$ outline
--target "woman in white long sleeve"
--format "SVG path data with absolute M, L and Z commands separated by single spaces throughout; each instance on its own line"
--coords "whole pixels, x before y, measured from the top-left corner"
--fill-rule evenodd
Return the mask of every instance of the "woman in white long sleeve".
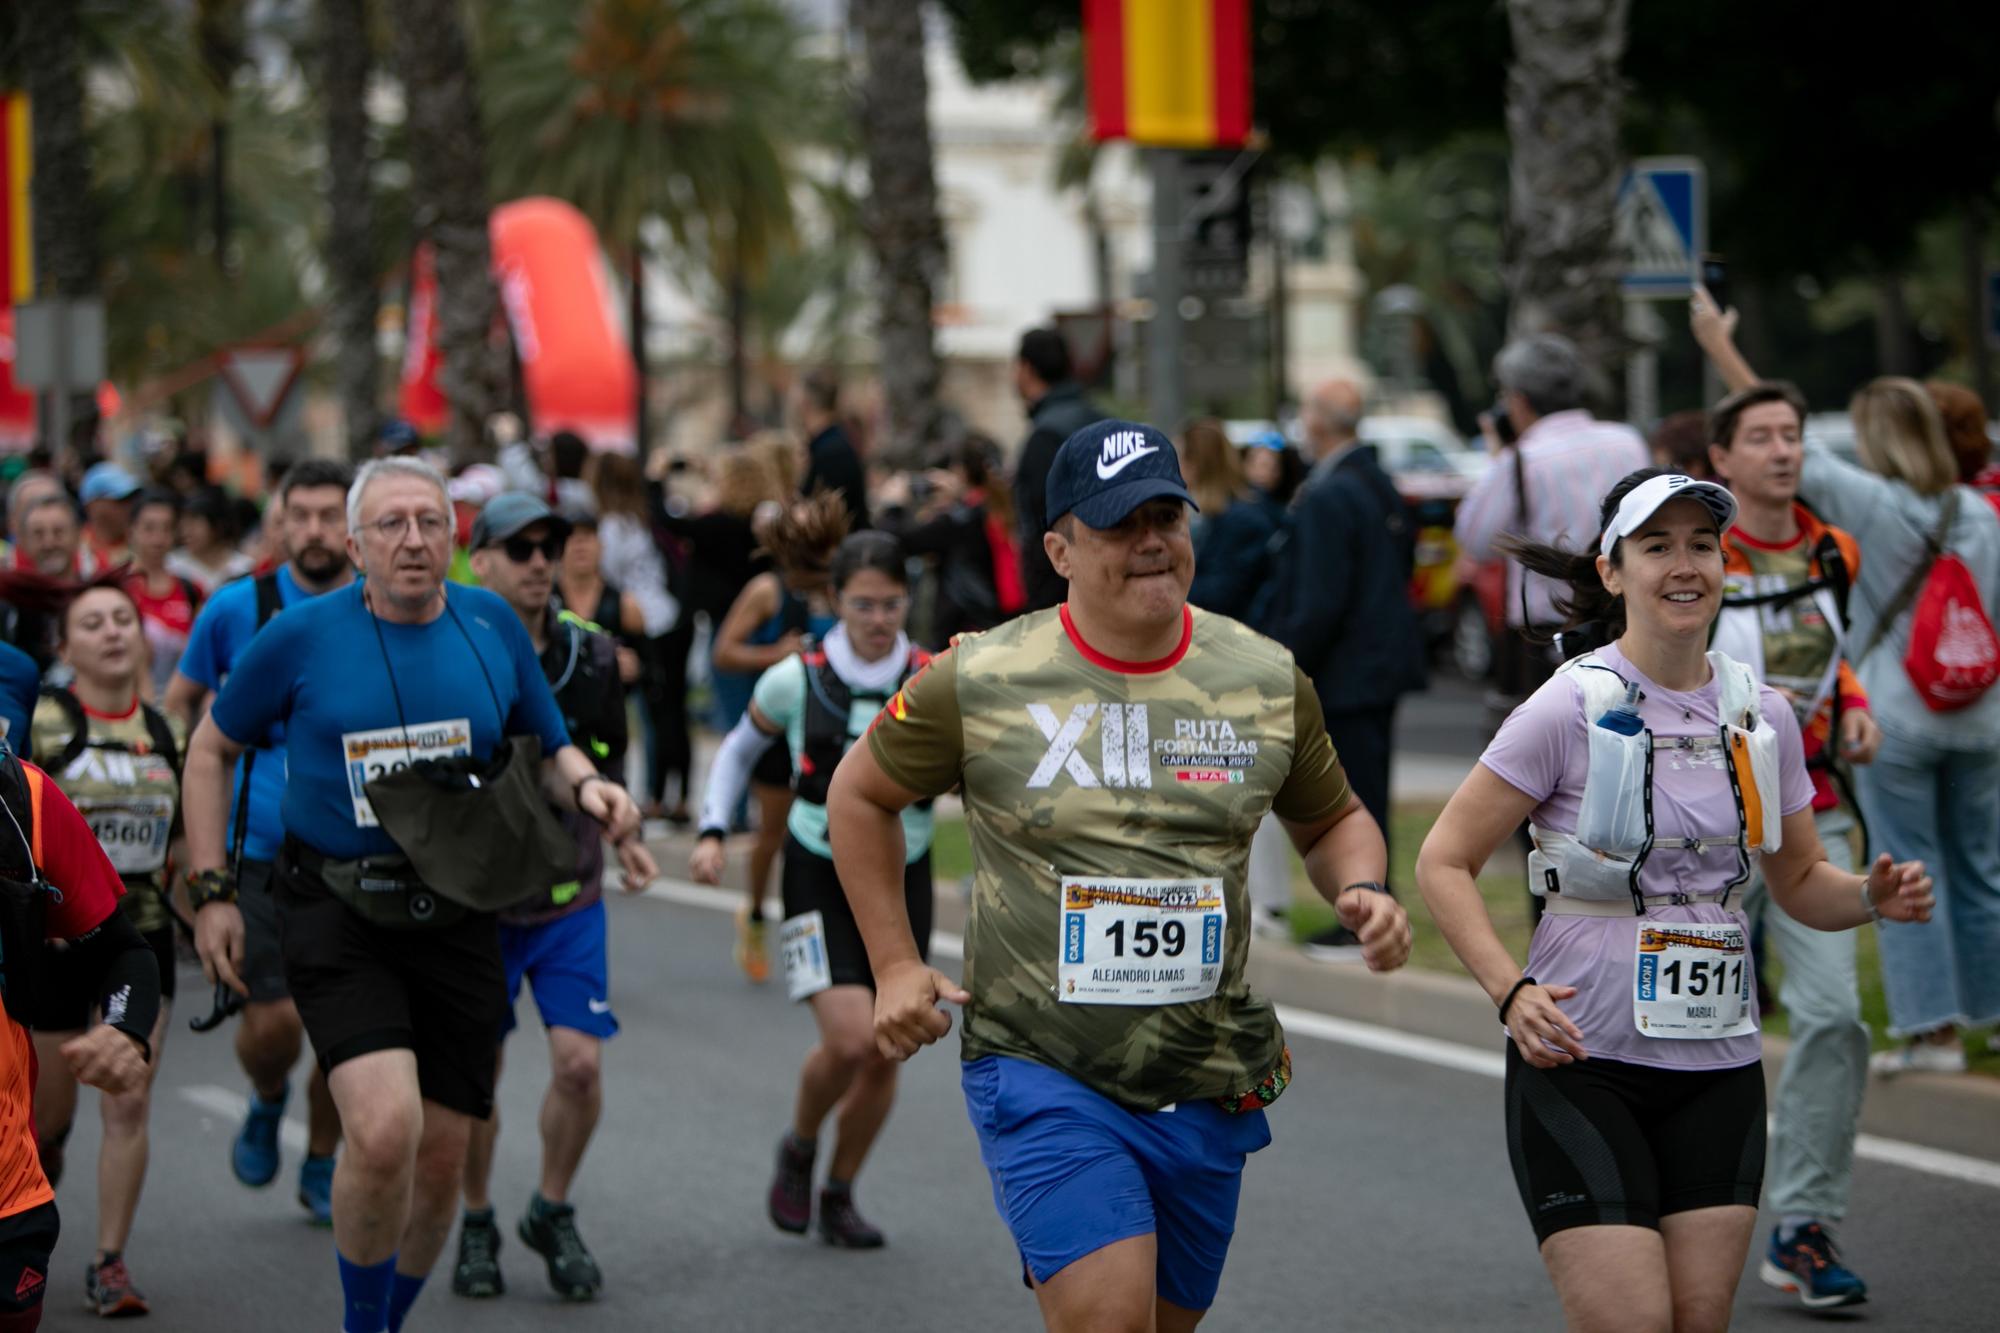
M 639 603 L 643 621 L 640 692 L 645 729 L 646 783 L 641 805 L 649 815 L 658 815 L 670 775 L 679 775 L 679 805 L 686 805 L 692 758 L 684 692 L 669 690 L 669 680 L 686 676 L 668 670 L 666 660 L 683 609 L 669 587 L 667 565 L 652 530 L 643 472 L 636 459 L 607 451 L 594 457 L 591 480 L 598 506 L 602 573 Z

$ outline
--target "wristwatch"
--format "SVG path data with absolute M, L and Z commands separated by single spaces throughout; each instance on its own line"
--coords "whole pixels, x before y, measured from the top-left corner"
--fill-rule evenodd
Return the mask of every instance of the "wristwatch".
M 235 878 L 222 868 L 197 871 L 191 870 L 184 876 L 184 883 L 191 908 L 197 912 L 203 907 L 213 902 L 235 903 L 237 899 L 237 886 Z

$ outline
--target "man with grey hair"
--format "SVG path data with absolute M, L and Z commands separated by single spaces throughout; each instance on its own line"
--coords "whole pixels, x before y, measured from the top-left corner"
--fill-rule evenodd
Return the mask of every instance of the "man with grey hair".
M 423 760 L 490 759 L 503 738 L 534 737 L 541 743 L 543 792 L 556 807 L 594 817 L 620 844 L 638 833 L 638 808 L 570 739 L 527 632 L 509 605 L 487 589 L 444 585 L 452 544 L 451 510 L 442 476 L 421 461 L 390 457 L 363 466 L 349 493 L 348 551 L 363 579 L 294 606 L 264 626 L 239 659 L 190 743 L 183 783 L 191 902 L 196 909 L 198 948 L 208 975 L 242 991 L 243 927 L 234 884 L 224 872 L 230 765 L 245 748 L 284 732 L 289 770 L 280 812 L 286 835 L 274 883 L 289 987 L 333 1093 L 346 1139 L 333 1181 L 333 1226 L 349 1333 L 399 1329 L 449 1234 L 471 1123 L 490 1114 L 494 1084 L 493 1044 L 505 1016 L 506 992 L 495 916 L 436 891 L 382 826 L 367 789 L 375 779 Z M 547 886 L 523 883 L 521 898 Z
M 1649 464 L 1643 437 L 1627 425 L 1596 420 L 1585 406 L 1587 374 L 1573 342 L 1557 334 L 1543 333 L 1516 338 L 1501 349 L 1492 366 L 1500 395 L 1493 411 L 1482 417 L 1488 448 L 1496 460 L 1459 505 L 1454 533 L 1462 554 L 1480 562 L 1493 558 L 1500 535 L 1511 534 L 1577 551 L 1588 550 L 1597 538 L 1599 500 L 1620 478 Z M 1553 606 L 1554 586 L 1508 561 L 1505 612 L 1510 631 L 1500 658 L 1500 690 L 1511 697 L 1529 695 L 1552 675 L 1557 658 L 1540 644 L 1562 623 Z

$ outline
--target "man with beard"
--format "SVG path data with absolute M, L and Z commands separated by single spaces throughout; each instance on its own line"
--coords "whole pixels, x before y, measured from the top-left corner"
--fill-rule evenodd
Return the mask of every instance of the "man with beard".
M 285 785 L 286 757 L 281 735 L 270 747 L 247 752 L 238 770 L 229 828 L 246 934 L 243 977 L 249 994 L 236 1035 L 236 1055 L 252 1085 L 248 1113 L 232 1145 L 231 1164 L 237 1179 L 251 1187 L 269 1186 L 280 1169 L 279 1130 L 289 1094 L 289 1078 L 303 1047 L 303 1027 L 286 983 L 271 889 L 274 863 L 284 836 L 279 806 Z M 167 708 L 193 728 L 253 636 L 280 610 L 352 582 L 353 572 L 346 554 L 346 493 L 352 474 L 343 463 L 315 459 L 300 463 L 286 473 L 270 512 L 289 560 L 276 570 L 221 586 L 202 609 L 166 695 Z M 299 1178 L 298 1199 L 320 1225 L 331 1221 L 331 1186 L 340 1125 L 323 1074 L 315 1067 L 308 1082 L 308 1147 Z

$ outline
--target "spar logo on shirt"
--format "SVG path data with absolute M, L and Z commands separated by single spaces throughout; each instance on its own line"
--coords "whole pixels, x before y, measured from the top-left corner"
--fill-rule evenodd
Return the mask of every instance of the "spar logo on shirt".
M 1173 718 L 1171 735 L 1155 738 L 1147 703 L 1086 702 L 1073 705 L 1064 719 L 1046 704 L 1027 704 L 1026 710 L 1048 746 L 1026 783 L 1029 790 L 1052 787 L 1058 773 L 1066 773 L 1078 787 L 1152 788 L 1154 764 L 1171 772 L 1180 783 L 1241 783 L 1245 771 L 1254 765 L 1259 742 L 1242 738 L 1229 720 Z M 1094 771 L 1083 750 L 1094 722 L 1096 728 L 1098 768 Z

